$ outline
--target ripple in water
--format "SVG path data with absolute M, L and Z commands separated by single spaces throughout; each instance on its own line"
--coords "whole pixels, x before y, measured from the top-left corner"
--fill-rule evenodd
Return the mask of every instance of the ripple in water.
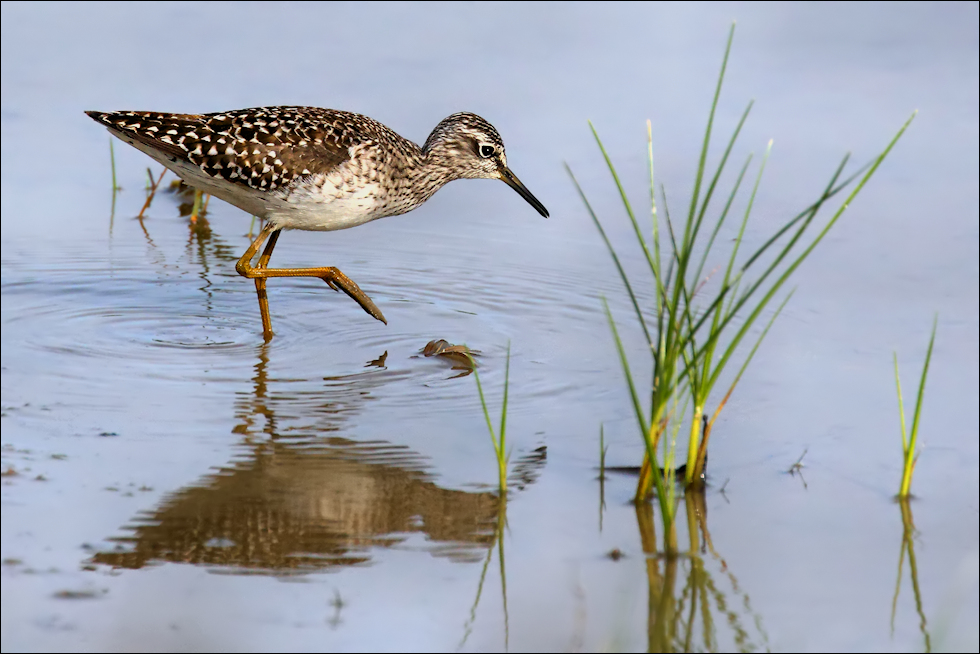
M 553 375 L 555 365 L 587 368 L 597 334 L 608 335 L 599 295 L 610 297 L 618 314 L 626 316 L 625 299 L 615 276 L 577 276 L 522 253 L 505 265 L 467 241 L 452 245 L 460 236 L 444 237 L 446 256 L 425 251 L 424 236 L 389 256 L 352 260 L 343 243 L 325 251 L 309 242 L 284 255 L 282 265 L 335 262 L 358 282 L 390 319 L 388 327 L 372 319 L 344 295 L 315 280 L 271 280 L 269 290 L 275 340 L 264 346 L 253 284 L 234 275 L 232 255 L 174 256 L 175 245 L 161 238 L 153 249 L 139 242 L 113 245 L 108 252 L 97 243 L 53 264 L 29 260 L 5 259 L 3 289 L 5 332 L 16 333 L 18 343 L 24 350 L 57 355 L 59 372 L 84 379 L 92 360 L 121 361 L 127 370 L 175 380 L 200 380 L 205 369 L 209 380 L 243 381 L 266 358 L 274 380 L 305 380 L 314 395 L 326 380 L 361 374 L 370 363 L 388 355 L 382 366 L 397 378 L 410 377 L 413 383 L 388 385 L 386 400 L 406 407 L 426 402 L 427 411 L 448 411 L 479 404 L 469 380 L 453 379 L 459 374 L 444 362 L 415 356 L 427 341 L 441 338 L 482 351 L 481 370 L 491 385 L 502 381 L 504 355 L 509 341 L 525 398 L 553 397 L 575 391 L 568 375 Z

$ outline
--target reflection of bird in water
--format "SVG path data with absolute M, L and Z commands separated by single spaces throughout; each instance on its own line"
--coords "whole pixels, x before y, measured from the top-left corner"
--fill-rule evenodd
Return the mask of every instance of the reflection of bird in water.
M 498 499 L 493 492 L 472 492 L 439 488 L 424 470 L 425 461 L 405 448 L 382 442 L 358 442 L 337 437 L 291 442 L 266 442 L 253 446 L 253 452 L 193 486 L 179 490 L 126 529 L 131 534 L 114 539 L 122 547 L 94 554 L 92 562 L 123 568 L 138 568 L 163 561 L 222 566 L 275 573 L 306 572 L 369 562 L 371 548 L 398 545 L 409 533 L 422 532 L 431 552 L 463 560 L 477 560 L 493 542 Z
M 274 377 L 269 374 L 268 344 L 260 345 L 251 392 L 238 395 L 235 411 L 239 421 L 233 431 L 243 436 L 240 455 L 217 472 L 169 495 L 160 505 L 139 515 L 125 530 L 128 534 L 112 539 L 120 547 L 95 553 L 92 562 L 121 568 L 137 568 L 162 561 L 212 565 L 278 574 L 310 571 L 369 562 L 374 548 L 396 546 L 413 533 L 424 534 L 425 550 L 457 560 L 478 560 L 499 535 L 500 498 L 490 490 L 463 490 L 440 487 L 427 459 L 402 445 L 381 441 L 354 440 L 338 436 L 345 424 L 372 400 L 376 389 L 405 375 L 373 366 L 366 371 L 344 376 L 311 379 Z M 540 447 L 512 464 L 512 478 L 518 491 L 535 482 L 546 461 L 546 448 Z
M 440 121 L 421 148 L 369 117 L 349 112 L 306 107 L 267 107 L 201 115 L 148 112 L 86 112 L 108 128 L 110 132 L 159 161 L 194 187 L 218 197 L 268 222 L 236 265 L 239 274 L 255 280 L 266 339 L 272 335 L 265 285 L 269 277 L 315 277 L 346 293 L 374 318 L 386 322 L 381 312 L 354 282 L 335 267 L 281 269 L 267 267 L 281 229 L 325 231 L 349 228 L 380 218 L 406 213 L 420 206 L 447 182 L 465 178 L 499 179 L 513 188 L 545 218 L 549 213 L 509 169 L 502 139 L 492 124 L 472 113 L 456 113 Z M 250 263 L 267 238 L 268 242 L 255 268 Z
M 370 562 L 373 548 L 398 546 L 412 533 L 424 534 L 425 550 L 460 561 L 475 561 L 496 541 L 499 498 L 497 492 L 459 490 L 440 487 L 426 470 L 426 460 L 406 448 L 381 441 L 359 442 L 337 437 L 259 443 L 248 446 L 250 453 L 197 483 L 171 494 L 160 506 L 142 514 L 124 530 L 131 533 L 112 539 L 119 547 L 94 554 L 91 562 L 121 568 L 138 568 L 165 561 L 274 573 L 307 572 Z M 533 483 L 545 461 L 542 448 L 515 463 L 524 483 Z

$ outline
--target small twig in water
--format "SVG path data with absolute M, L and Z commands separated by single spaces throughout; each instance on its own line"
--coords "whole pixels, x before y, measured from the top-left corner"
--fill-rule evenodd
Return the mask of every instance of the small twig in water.
M 168 169 L 164 168 L 156 182 L 149 187 L 149 191 L 146 200 L 137 217 L 138 219 L 142 220 L 144 216 L 144 213 L 150 205 L 161 182 Z M 150 179 L 152 183 L 152 175 L 150 169 L 147 170 Z
M 802 472 L 804 465 L 802 462 L 807 453 L 808 448 L 805 448 L 804 451 L 794 464 L 793 464 L 785 471 L 792 476 L 799 476 L 805 490 L 808 490 L 808 485 Z
M 797 473 L 801 473 L 802 469 L 805 466 L 802 462 L 808 451 L 806 447 L 801 455 L 794 464 L 792 464 L 786 472 L 792 475 Z
M 730 480 L 730 478 L 726 478 L 726 479 L 719 491 L 723 496 L 725 495 L 725 491 Z M 727 496 L 726 496 L 726 500 L 727 500 Z

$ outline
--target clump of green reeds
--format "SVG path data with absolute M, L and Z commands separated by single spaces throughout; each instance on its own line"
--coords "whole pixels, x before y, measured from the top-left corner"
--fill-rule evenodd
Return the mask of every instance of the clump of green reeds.
M 507 466 L 509 455 L 506 450 L 506 427 L 509 381 L 510 347 L 508 343 L 503 396 L 503 402 L 500 421 L 499 431 L 495 431 L 492 423 L 480 380 L 475 361 L 468 355 L 473 366 L 472 370 L 476 382 L 483 411 L 494 448 L 498 469 L 498 476 L 499 492 L 502 499 L 507 493 Z
M 716 288 L 704 297 L 707 279 L 703 273 L 751 164 L 752 156 L 747 156 L 723 205 L 709 218 L 709 208 L 734 145 L 753 105 L 746 107 L 713 173 L 707 170 L 708 149 L 734 32 L 734 23 L 730 31 L 703 140 L 691 201 L 682 224 L 671 220 L 664 188 L 660 188 L 663 218 L 658 215 L 657 189 L 654 179 L 651 125 L 647 123 L 647 157 L 649 166 L 652 233 L 647 240 L 614 166 L 594 126 L 590 126 L 634 230 L 652 277 L 653 301 L 653 308 L 645 311 L 599 219 L 570 169 L 569 174 L 612 256 L 652 355 L 652 372 L 649 385 L 639 388 L 632 379 L 629 360 L 607 303 L 605 309 L 628 383 L 646 451 L 635 499 L 644 501 L 655 487 L 666 520 L 673 516 L 673 487 L 665 477 L 673 476 L 673 443 L 663 443 L 664 475 L 658 465 L 657 449 L 665 432 L 676 435 L 687 410 L 691 410 L 684 482 L 689 486 L 702 483 L 708 443 L 714 423 L 772 324 L 791 294 L 787 294 L 772 314 L 713 412 L 708 411 L 709 397 L 746 336 L 793 273 L 831 229 L 877 169 L 916 115 L 911 116 L 881 153 L 857 171 L 841 179 L 850 156 L 845 156 L 816 200 L 788 221 L 759 247 L 745 255 L 740 249 L 772 142 L 760 162 L 731 250 L 722 256 L 723 271 Z M 822 206 L 856 181 L 854 187 L 830 219 L 821 226 L 814 222 Z M 640 392 L 649 396 L 649 410 L 644 410 Z
M 897 353 L 893 354 L 903 448 L 903 473 L 898 498 L 907 498 L 910 494 L 910 487 L 914 470 L 918 457 L 916 449 L 918 431 L 925 386 L 933 348 L 938 320 L 938 315 L 934 321 L 931 335 L 921 376 L 911 430 L 909 433 L 906 428 L 906 422 L 898 364 Z

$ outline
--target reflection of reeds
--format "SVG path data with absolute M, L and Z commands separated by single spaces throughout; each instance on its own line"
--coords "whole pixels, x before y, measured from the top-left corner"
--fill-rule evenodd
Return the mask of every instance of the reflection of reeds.
M 506 516 L 507 500 L 506 496 L 502 494 L 499 500 L 497 518 L 494 533 L 498 549 L 504 619 L 505 652 L 508 648 L 509 642 L 509 616 L 507 604 L 505 555 L 503 537 L 507 522 Z M 463 648 L 471 632 L 476 619 L 476 614 L 490 562 L 495 548 L 491 546 L 488 550 L 481 572 L 474 601 L 470 611 L 470 615 L 464 627 L 464 634 L 458 648 Z
M 494 448 L 497 462 L 499 491 L 502 499 L 506 496 L 507 488 L 507 464 L 509 456 L 506 451 L 506 424 L 509 381 L 510 345 L 508 344 L 503 397 L 503 402 L 500 422 L 499 433 L 494 430 L 478 373 L 476 369 L 476 363 L 472 359 L 471 355 L 467 354 L 472 364 L 472 369 L 476 382 L 483 411 Z
M 921 376 L 912 425 L 911 432 L 907 432 L 904 407 L 897 358 L 897 352 L 893 354 L 903 447 L 903 473 L 898 497 L 907 498 L 910 493 L 910 486 L 914 469 L 918 456 L 916 449 L 919 423 L 926 381 L 934 343 L 938 318 L 938 315 L 934 320 L 933 327 Z
M 922 602 L 918 578 L 918 572 L 914 549 L 914 539 L 917 533 L 914 525 L 912 513 L 908 497 L 899 497 L 898 501 L 900 506 L 903 524 L 903 535 L 898 568 L 898 574 L 891 612 L 891 630 L 894 635 L 895 617 L 906 553 L 908 557 L 910 573 L 916 608 L 920 621 L 920 628 L 925 640 L 925 652 L 931 652 L 931 639 L 927 627 L 927 622 L 922 606 Z
M 204 192 L 195 189 L 194 194 L 194 198 L 190 216 L 190 223 L 196 223 L 200 214 L 203 214 L 205 205 L 203 201 Z
M 605 463 L 608 447 L 604 441 L 604 426 L 600 425 L 600 450 L 599 454 L 600 462 L 598 478 L 600 486 L 599 505 L 599 531 L 602 532 L 603 522 L 603 513 L 605 509 L 605 502 L 604 495 L 606 476 L 606 470 Z
M 509 384 L 510 344 L 508 343 L 505 373 L 503 400 L 499 430 L 495 432 L 491 419 L 473 356 L 476 352 L 464 346 L 455 346 L 468 358 L 477 386 L 483 412 L 494 448 L 498 469 L 498 479 L 499 499 L 497 520 L 494 537 L 496 539 L 499 559 L 504 618 L 504 651 L 509 647 L 509 622 L 507 600 L 504 541 L 504 531 L 506 527 L 507 487 L 507 466 L 509 458 L 506 449 L 506 424 Z M 474 622 L 487 570 L 493 551 L 491 547 L 485 560 L 476 595 L 464 633 L 460 648 L 466 642 Z
M 637 501 L 645 500 L 655 487 L 667 531 L 673 517 L 672 486 L 659 472 L 657 449 L 662 434 L 680 429 L 687 399 L 692 403 L 684 481 L 689 488 L 703 482 L 708 441 L 715 421 L 790 294 L 781 302 L 767 322 L 714 412 L 709 414 L 706 404 L 717 381 L 748 333 L 795 270 L 826 235 L 874 173 L 913 119 L 907 121 L 880 155 L 841 182 L 841 176 L 849 159 L 846 155 L 817 200 L 790 220 L 740 263 L 740 249 L 768 153 L 763 158 L 731 249 L 725 256 L 717 291 L 700 302 L 695 302 L 706 286 L 705 266 L 751 162 L 748 156 L 713 226 L 705 222 L 708 208 L 734 145 L 752 105 L 745 109 L 710 180 L 707 176 L 706 163 L 716 111 L 735 27 L 730 31 L 702 145 L 691 201 L 683 224 L 671 221 L 664 188 L 660 188 L 664 216 L 661 224 L 653 175 L 652 131 L 648 121 L 647 159 L 649 164 L 652 237 L 647 242 L 616 171 L 594 127 L 593 132 L 650 270 L 654 297 L 652 317 L 644 313 L 632 284 L 599 220 L 574 175 L 572 179 L 619 272 L 652 355 L 649 412 L 644 411 L 623 345 L 607 303 L 605 308 L 627 380 L 646 451 L 636 495 Z M 855 186 L 833 216 L 809 239 L 804 238 L 824 204 L 854 182 Z M 674 449 L 664 442 L 664 457 L 672 459 Z M 670 473 L 675 467 L 665 460 L 665 469 Z M 723 342 L 722 334 L 736 333 Z M 762 268 L 755 278 L 747 276 Z
M 748 596 L 740 590 L 738 582 L 723 559 L 714 548 L 707 525 L 707 510 L 703 489 L 693 489 L 683 495 L 690 549 L 681 555 L 667 545 L 662 552 L 658 547 L 652 509 L 649 503 L 636 503 L 636 512 L 642 547 L 645 554 L 648 588 L 647 651 L 717 651 L 720 647 L 718 640 L 718 625 L 727 625 L 733 631 L 734 647 L 741 651 L 767 649 L 767 636 L 761 625 L 761 619 L 752 611 Z M 714 579 L 706 564 L 710 557 L 721 566 L 736 597 L 730 598 Z M 742 623 L 745 616 L 750 617 L 761 642 L 755 642 L 749 629 Z M 743 613 L 734 609 L 738 604 L 730 599 L 742 599 Z M 683 584 L 678 593 L 678 578 L 686 574 Z
M 199 220 L 206 223 L 206 216 L 211 195 L 186 184 L 183 180 L 178 179 L 171 182 L 169 190 L 180 198 L 179 211 L 180 215 L 188 217 L 191 228 L 196 230 Z

